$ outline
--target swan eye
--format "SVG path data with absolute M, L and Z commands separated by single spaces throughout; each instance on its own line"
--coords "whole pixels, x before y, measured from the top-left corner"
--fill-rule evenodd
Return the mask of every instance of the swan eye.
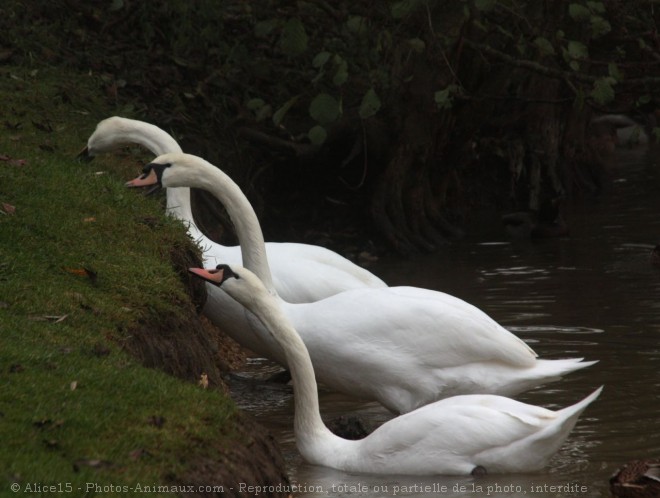
M 240 279 L 240 276 L 233 271 L 229 265 L 225 264 L 219 264 L 216 266 L 216 270 L 222 270 L 224 273 L 224 280 L 231 277 L 238 279 Z

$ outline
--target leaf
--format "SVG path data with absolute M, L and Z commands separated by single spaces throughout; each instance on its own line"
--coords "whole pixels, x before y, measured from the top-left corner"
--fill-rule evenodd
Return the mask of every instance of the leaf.
M 582 42 L 572 40 L 568 42 L 568 53 L 571 58 L 576 59 L 585 59 L 588 55 L 588 48 Z
M 272 107 L 269 103 L 259 109 L 255 114 L 255 119 L 257 122 L 261 122 L 268 118 L 272 116 Z
M 602 17 L 598 16 L 592 16 L 590 20 L 591 24 L 591 28 L 593 37 L 597 38 L 606 34 L 611 31 L 611 25 L 607 20 Z
M 321 146 L 327 138 L 327 134 L 326 129 L 319 125 L 316 125 L 308 131 L 307 135 L 313 145 Z
M 122 0 L 112 0 L 111 4 L 108 9 L 111 12 L 117 11 L 122 9 L 124 6 L 124 1 Z
M 365 36 L 367 33 L 367 21 L 363 16 L 354 15 L 350 16 L 346 24 L 349 31 L 359 36 Z
M 263 121 L 272 115 L 272 106 L 266 103 L 263 99 L 259 98 L 252 98 L 246 103 L 246 107 L 254 113 L 256 122 L 261 122 Z
M 206 373 L 202 373 L 200 376 L 200 380 L 198 382 L 200 386 L 204 389 L 207 389 L 209 385 L 208 375 Z
M 426 46 L 424 41 L 419 38 L 413 38 L 408 40 L 407 41 L 408 45 L 417 53 L 421 53 L 425 51 Z
M 604 3 L 600 1 L 587 1 L 586 3 L 588 8 L 593 12 L 602 14 L 606 12 L 606 9 Z
M 272 119 L 275 126 L 279 126 L 283 120 L 286 114 L 297 101 L 299 98 L 299 96 L 295 96 L 287 101 L 286 103 L 275 112 Z
M 537 37 L 533 42 L 539 51 L 541 55 L 555 55 L 555 50 L 551 42 L 547 38 L 541 37 Z
M 265 38 L 272 33 L 279 23 L 279 19 L 268 19 L 256 23 L 253 30 L 254 34 L 257 38 Z
M 475 0 L 474 4 L 476 9 L 482 12 L 488 12 L 493 10 L 496 6 L 496 1 L 494 0 Z
M 348 79 L 348 65 L 346 60 L 342 59 L 338 66 L 337 70 L 333 78 L 333 82 L 336 86 L 340 86 L 345 83 Z
M 93 270 L 85 267 L 81 268 L 76 268 L 62 267 L 63 270 L 70 274 L 84 277 L 88 277 L 92 283 L 95 283 L 97 279 L 97 273 Z
M 251 98 L 246 104 L 247 108 L 250 110 L 256 111 L 263 107 L 265 105 L 265 101 L 263 99 L 259 98 Z
M 320 93 L 314 98 L 310 104 L 309 110 L 310 116 L 316 120 L 319 123 L 323 125 L 328 124 L 336 120 L 341 114 L 341 107 L 339 101 L 327 93 Z
M 458 91 L 458 87 L 453 84 L 449 84 L 445 89 L 434 92 L 434 100 L 439 109 L 451 109 L 453 105 L 453 97 Z
M 614 100 L 615 96 L 615 92 L 613 86 L 617 82 L 611 77 L 605 77 L 597 79 L 594 83 L 594 86 L 591 92 L 591 96 L 598 104 L 603 105 L 607 104 Z
M 60 323 L 65 320 L 68 316 L 68 314 L 64 314 L 66 315 L 50 315 L 34 316 L 30 316 L 29 318 L 30 320 L 39 321 L 49 321 L 53 323 Z
M 381 106 L 381 102 L 378 96 L 373 88 L 370 88 L 365 94 L 362 100 L 359 110 L 359 114 L 362 119 L 366 119 L 373 116 L 377 113 Z
M 330 58 L 332 55 L 330 52 L 326 51 L 322 51 L 322 52 L 317 53 L 312 62 L 313 67 L 316 68 L 320 68 L 324 66 Z
M 580 4 L 576 3 L 571 3 L 573 4 L 569 4 L 568 13 L 571 18 L 577 21 L 589 19 L 591 16 L 591 11 L 586 7 Z
M 16 207 L 8 203 L 3 202 L 2 205 L 2 213 L 5 214 L 10 215 L 14 215 L 16 211 Z
M 608 72 L 610 76 L 614 78 L 617 82 L 621 81 L 623 78 L 623 76 L 618 67 L 616 63 L 612 62 L 608 64 Z
M 412 12 L 416 6 L 417 2 L 414 0 L 404 0 L 393 3 L 390 9 L 391 14 L 394 19 L 401 19 L 408 16 Z
M 640 106 L 645 105 L 651 102 L 653 100 L 652 99 L 651 95 L 647 94 L 646 95 L 640 96 L 638 100 L 637 101 L 637 105 Z
M 653 136 L 655 141 L 658 142 L 660 142 L 660 127 L 654 127 L 652 131 Z
M 296 18 L 290 18 L 284 26 L 282 32 L 280 39 L 280 48 L 286 55 L 295 56 L 302 54 L 307 49 L 308 37 L 304 26 L 300 20 Z

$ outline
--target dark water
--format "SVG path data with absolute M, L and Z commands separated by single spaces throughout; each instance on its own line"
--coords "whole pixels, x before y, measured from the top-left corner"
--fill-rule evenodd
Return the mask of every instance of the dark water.
M 281 443 L 287 459 L 290 480 L 304 488 L 300 496 L 499 496 L 577 496 L 590 497 L 609 496 L 608 478 L 627 460 L 660 456 L 660 268 L 652 265 L 648 254 L 660 240 L 660 161 L 657 150 L 623 151 L 610 166 L 605 191 L 599 198 L 581 200 L 570 207 L 570 234 L 567 238 L 511 242 L 498 220 L 487 220 L 477 231 L 479 239 L 469 237 L 435 254 L 408 261 L 384 259 L 371 269 L 391 285 L 413 285 L 446 291 L 479 307 L 530 344 L 542 358 L 579 357 L 599 360 L 599 364 L 517 397 L 523 401 L 556 409 L 576 402 L 602 384 L 606 387 L 601 397 L 585 411 L 565 445 L 544 470 L 533 474 L 500 475 L 481 478 L 381 476 L 349 474 L 306 464 L 297 452 L 292 431 L 292 403 L 290 387 L 273 385 L 255 386 L 240 382 L 234 383 L 238 402 L 271 429 Z M 321 409 L 325 420 L 345 414 L 356 414 L 376 426 L 391 416 L 376 403 L 360 403 L 343 396 L 321 390 Z M 254 360 L 251 371 L 263 374 L 273 370 L 266 361 Z

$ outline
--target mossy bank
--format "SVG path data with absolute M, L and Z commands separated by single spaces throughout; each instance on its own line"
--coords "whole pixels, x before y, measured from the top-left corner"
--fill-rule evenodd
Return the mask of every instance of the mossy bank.
M 221 390 L 221 372 L 226 367 L 218 332 L 202 323 L 195 310 L 204 300 L 203 288 L 189 281 L 184 268 L 200 258 L 180 223 L 165 216 L 161 205 L 124 188 L 123 182 L 138 171 L 140 162 L 134 154 L 102 158 L 86 165 L 74 159 L 99 120 L 114 114 L 130 114 L 130 110 L 112 108 L 94 76 L 49 68 L 1 65 L 0 74 L 0 338 L 0 496 L 56 495 L 60 488 L 35 489 L 39 486 L 57 486 L 74 496 L 108 496 L 109 485 L 122 489 L 121 496 L 137 495 L 136 486 L 173 486 L 180 495 L 250 495 L 241 484 L 274 486 L 286 483 L 281 456 L 272 438 L 238 409 Z M 171 496 L 166 487 L 149 496 Z

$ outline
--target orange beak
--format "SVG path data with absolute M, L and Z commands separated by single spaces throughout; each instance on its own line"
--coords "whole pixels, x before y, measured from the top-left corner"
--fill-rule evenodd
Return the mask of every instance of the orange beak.
M 224 271 L 221 269 L 209 269 L 209 270 L 201 268 L 189 268 L 188 271 L 194 275 L 216 285 L 222 284 Z
M 126 182 L 125 186 L 130 187 L 143 187 L 150 186 L 158 184 L 158 179 L 155 170 L 152 168 L 147 175 L 143 174 L 134 179 L 130 181 Z

